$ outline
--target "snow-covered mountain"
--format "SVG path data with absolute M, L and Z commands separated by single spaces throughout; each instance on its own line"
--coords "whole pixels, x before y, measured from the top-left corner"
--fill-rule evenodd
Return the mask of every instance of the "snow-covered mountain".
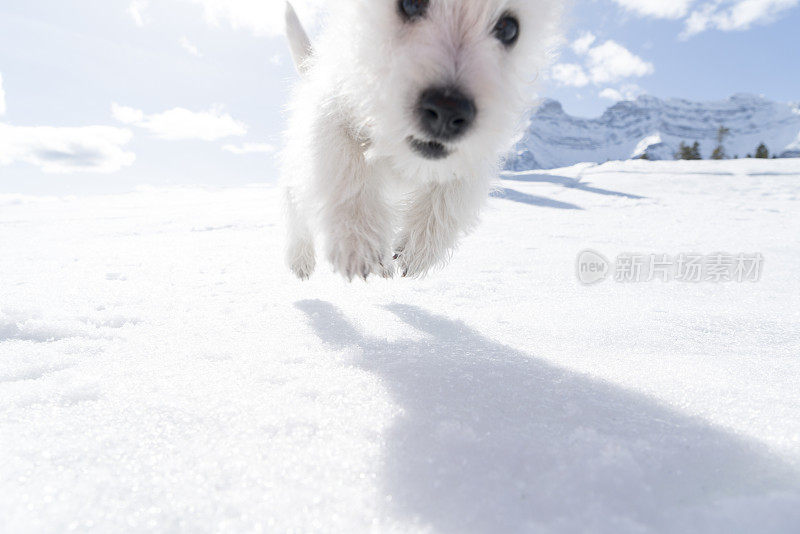
M 599 118 L 589 119 L 574 117 L 566 113 L 559 102 L 546 99 L 532 114 L 529 127 L 507 161 L 507 169 L 517 171 L 540 168 L 558 168 L 581 162 L 599 162 L 636 158 L 646 154 L 649 159 L 672 159 L 681 141 L 689 143 L 700 142 L 702 155 L 707 158 L 717 145 L 717 132 L 721 125 L 731 130 L 724 144 L 728 157 L 752 155 L 759 143 L 765 143 L 771 152 L 783 157 L 800 157 L 800 103 L 778 103 L 759 96 L 740 94 L 726 100 L 710 102 L 693 102 L 681 99 L 661 99 L 650 96 L 641 96 L 635 100 L 620 102 L 611 107 Z

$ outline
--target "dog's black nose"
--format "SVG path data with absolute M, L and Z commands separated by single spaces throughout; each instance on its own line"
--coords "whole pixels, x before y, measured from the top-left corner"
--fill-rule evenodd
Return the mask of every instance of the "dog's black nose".
M 420 98 L 418 106 L 418 113 L 423 131 L 436 140 L 447 141 L 455 139 L 465 133 L 474 122 L 477 111 L 474 101 L 456 89 L 449 89 L 433 88 L 423 92 Z

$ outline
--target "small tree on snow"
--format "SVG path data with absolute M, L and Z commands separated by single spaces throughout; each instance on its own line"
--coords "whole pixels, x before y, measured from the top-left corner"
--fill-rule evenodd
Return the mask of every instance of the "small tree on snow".
M 695 141 L 691 149 L 690 155 L 691 157 L 687 159 L 696 160 L 702 160 L 702 156 L 700 150 L 700 146 L 699 142 Z
M 762 143 L 756 148 L 755 158 L 762 159 L 768 159 L 769 157 L 769 153 L 768 149 L 764 143 Z
M 692 146 L 685 145 L 687 144 L 683 142 L 680 143 L 678 152 L 675 155 L 675 159 L 686 160 L 701 160 L 702 158 L 700 151 L 700 147 L 699 142 L 695 141 Z
M 719 128 L 717 135 L 718 146 L 714 150 L 711 156 L 711 159 L 718 160 L 726 159 L 727 158 L 724 147 L 725 138 L 730 134 L 730 130 L 724 126 L 722 124 Z
M 685 160 L 690 160 L 701 159 L 699 155 L 699 143 L 695 142 L 693 146 L 688 146 L 685 142 L 680 142 L 679 149 L 675 156 L 676 159 Z

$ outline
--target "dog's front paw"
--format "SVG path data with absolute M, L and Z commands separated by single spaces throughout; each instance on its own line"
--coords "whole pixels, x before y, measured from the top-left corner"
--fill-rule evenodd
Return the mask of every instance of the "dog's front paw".
M 287 262 L 290 269 L 300 280 L 308 280 L 314 272 L 315 266 L 315 258 L 314 256 L 313 249 L 309 251 L 305 251 L 299 250 L 290 252 L 287 258 Z
M 403 277 L 416 278 L 424 278 L 429 271 L 446 263 L 450 256 L 450 249 L 442 250 L 433 243 L 424 239 L 415 239 L 407 234 L 403 234 L 395 245 L 395 253 L 394 258 L 396 262 L 398 271 Z
M 395 272 L 388 252 L 389 247 L 381 244 L 379 240 L 368 238 L 370 237 L 353 235 L 344 238 L 340 238 L 329 245 L 328 258 L 335 271 L 351 281 L 357 277 L 366 280 L 371 274 L 385 278 L 391 278 Z

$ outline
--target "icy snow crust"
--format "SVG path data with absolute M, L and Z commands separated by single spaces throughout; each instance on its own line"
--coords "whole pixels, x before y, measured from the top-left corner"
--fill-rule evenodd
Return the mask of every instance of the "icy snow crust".
M 569 116 L 558 101 L 547 99 L 534 111 L 524 137 L 517 145 L 507 161 L 507 169 L 518 171 L 563 167 L 586 161 L 601 163 L 640 157 L 646 153 L 651 160 L 672 160 L 682 141 L 690 145 L 698 140 L 703 158 L 709 158 L 718 143 L 717 136 L 719 127 L 724 126 L 731 131 L 723 144 L 729 157 L 754 155 L 757 146 L 763 142 L 773 154 L 785 157 L 800 157 L 800 109 L 797 104 L 778 103 L 759 96 L 740 94 L 722 101 L 694 102 L 681 99 L 660 99 L 650 96 L 641 96 L 633 101 L 618 102 L 595 120 Z
M 632 162 L 506 175 L 477 232 L 466 240 L 449 268 L 421 282 L 402 280 L 346 285 L 325 268 L 307 285 L 294 281 L 282 265 L 279 193 L 275 188 L 143 190 L 127 195 L 71 198 L 0 196 L 0 532 L 346 532 L 627 532 L 796 533 L 800 524 L 800 317 L 800 168 L 795 160 L 755 162 Z M 602 253 L 761 252 L 766 260 L 763 281 L 753 284 L 606 283 L 586 288 L 575 280 L 575 256 L 587 247 Z

